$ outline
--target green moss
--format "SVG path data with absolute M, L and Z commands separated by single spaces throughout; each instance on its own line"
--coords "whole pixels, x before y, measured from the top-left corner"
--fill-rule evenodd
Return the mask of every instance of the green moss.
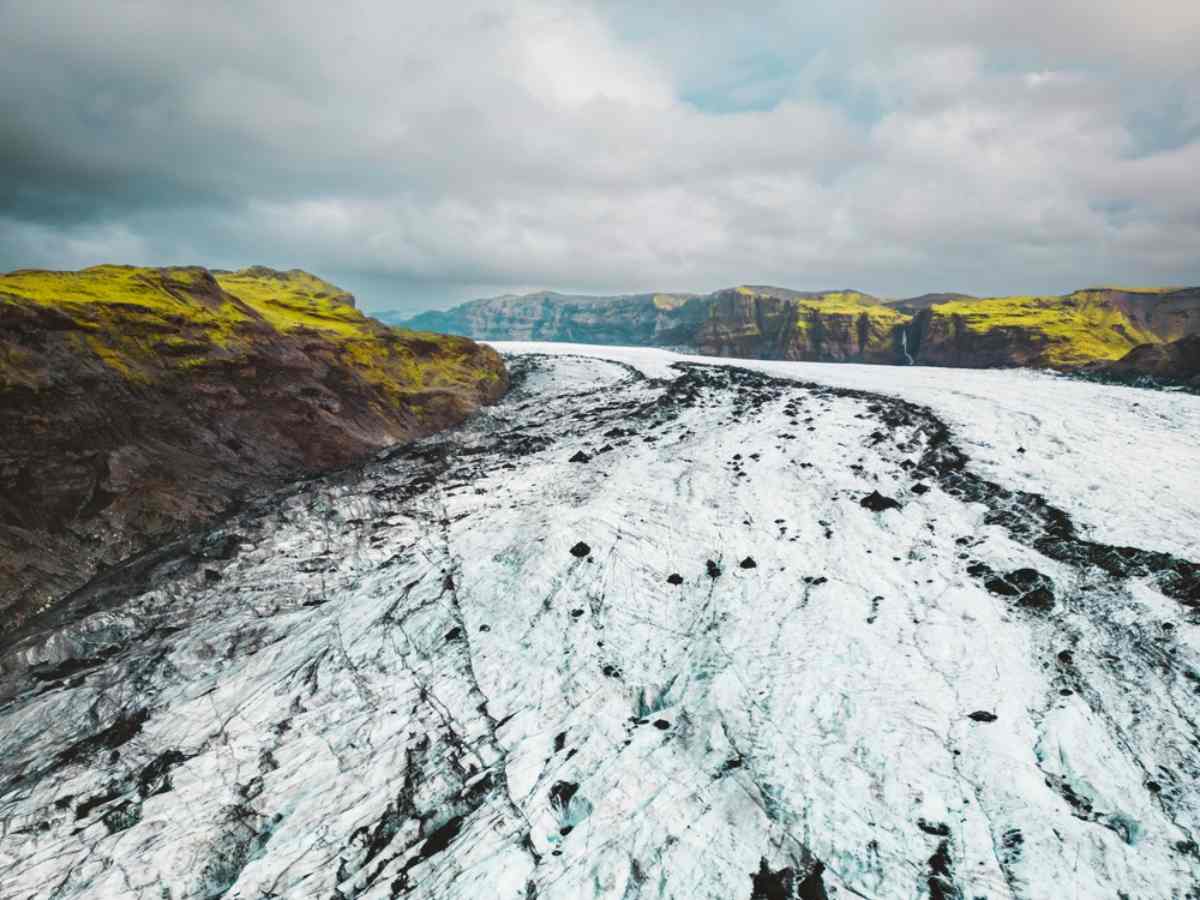
M 935 315 L 955 317 L 967 329 L 981 333 L 1002 329 L 1018 329 L 1032 335 L 1040 335 L 1046 344 L 1041 361 L 1050 366 L 1070 366 L 1096 360 L 1120 358 L 1138 343 L 1158 342 L 1154 335 L 1136 326 L 1126 315 L 1104 300 L 1099 291 L 1082 291 L 1063 297 L 1016 296 L 989 298 L 967 302 L 953 301 L 932 307 Z
M 368 319 L 354 307 L 352 296 L 320 278 L 300 270 L 277 272 L 260 266 L 235 272 L 219 272 L 214 276 L 221 287 L 247 304 L 281 332 L 304 328 L 333 332 L 345 336 L 364 335 L 371 332 Z
M 246 360 L 260 342 L 286 339 L 305 328 L 314 334 L 302 338 L 306 354 L 326 355 L 397 403 L 421 392 L 494 382 L 500 374 L 481 364 L 478 347 L 468 339 L 394 329 L 365 316 L 354 307 L 352 297 L 334 285 L 303 271 L 278 272 L 262 268 L 212 274 L 200 267 L 155 269 L 121 266 L 100 266 L 78 272 L 20 271 L 0 276 L 0 302 L 45 310 L 70 323 L 76 352 L 86 354 L 132 383 L 148 383 L 168 372 Z M 21 361 L 5 359 L 6 373 Z

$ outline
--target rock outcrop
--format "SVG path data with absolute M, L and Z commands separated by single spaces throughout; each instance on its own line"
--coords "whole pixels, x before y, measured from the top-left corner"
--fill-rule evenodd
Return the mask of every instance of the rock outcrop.
M 1200 389 L 1200 334 L 1192 334 L 1178 340 L 1162 344 L 1151 343 L 1140 345 L 1119 360 L 1101 364 L 1090 369 L 1092 373 L 1111 380 L 1136 381 L 1143 378 Z
M 478 300 L 447 311 L 420 314 L 407 324 L 491 340 L 544 340 L 677 348 L 714 356 L 787 360 L 990 367 L 1026 366 L 1069 370 L 1098 361 L 1117 361 L 1139 345 L 1169 342 L 1200 331 L 1200 289 L 1088 289 L 1061 296 L 1016 296 L 981 298 L 955 293 L 938 293 L 888 302 L 858 291 L 803 292 L 763 286 L 741 286 L 704 295 L 648 294 L 613 297 L 582 297 L 545 293 Z
M 0 630 L 6 630 L 132 553 L 228 511 L 248 495 L 308 473 L 349 464 L 381 448 L 446 428 L 504 392 L 508 379 L 499 355 L 464 338 L 401 331 L 367 318 L 354 307 L 353 296 L 305 272 L 257 269 L 213 273 L 201 268 L 153 269 L 106 266 L 75 272 L 20 271 L 0 276 L 0 605 Z

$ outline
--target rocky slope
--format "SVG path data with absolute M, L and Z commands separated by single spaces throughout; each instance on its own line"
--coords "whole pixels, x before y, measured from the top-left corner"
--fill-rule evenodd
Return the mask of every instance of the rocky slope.
M 1200 289 L 1091 289 L 1062 296 L 976 298 L 961 294 L 929 294 L 905 300 L 886 301 L 854 290 L 808 293 L 761 286 L 744 286 L 701 296 L 652 294 L 607 298 L 541 294 L 474 301 L 444 312 L 423 313 L 409 324 L 491 340 L 545 340 L 679 348 L 715 356 L 788 360 L 995 367 L 1024 366 L 1069 369 L 1100 360 L 1119 360 L 1140 344 L 1169 342 L 1200 331 Z
M 82 585 L 91 575 L 148 546 L 235 506 L 244 496 L 308 473 L 349 463 L 372 451 L 452 425 L 505 390 L 506 374 L 497 354 L 466 339 L 398 331 L 362 316 L 350 295 L 304 272 L 262 269 L 212 273 L 200 268 L 153 269 L 107 266 L 76 272 L 21 271 L 0 276 L 0 603 L 0 630 L 13 628 L 34 609 Z M 234 551 L 224 546 L 204 551 L 220 556 Z
M 578 356 L 523 355 L 513 362 L 515 390 L 460 429 L 250 505 L 204 543 L 233 547 L 227 559 L 199 560 L 184 546 L 113 571 L 0 647 L 0 899 L 73 898 L 563 898 L 933 898 L 1194 897 L 1200 873 L 1195 696 L 1200 671 L 1197 398 L 1103 386 L 1023 372 L 934 372 L 927 369 L 763 363 L 754 371 L 687 364 L 664 352 L 572 349 Z M 855 389 L 813 383 L 813 377 L 859 383 Z
M 1160 382 L 1185 386 L 1200 390 L 1200 334 L 1194 334 L 1167 343 L 1139 345 L 1119 360 L 1088 367 L 1087 371 L 1103 378 L 1129 382 L 1148 378 Z

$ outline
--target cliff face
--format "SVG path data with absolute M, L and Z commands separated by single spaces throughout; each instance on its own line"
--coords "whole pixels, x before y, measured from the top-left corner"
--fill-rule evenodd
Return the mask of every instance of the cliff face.
M 465 335 L 484 340 L 548 340 L 586 343 L 646 346 L 669 343 L 673 337 L 687 337 L 686 330 L 704 319 L 705 308 L 691 302 L 691 294 L 651 294 L 604 297 L 561 295 L 549 291 L 522 296 L 505 296 L 474 301 L 449 310 L 423 313 L 404 323 L 413 328 Z
M 854 290 L 812 293 L 760 286 L 743 286 L 700 296 L 651 294 L 616 297 L 575 297 L 547 293 L 476 301 L 445 312 L 425 313 L 409 323 L 491 340 L 538 340 L 673 347 L 713 356 L 772 359 L 986 367 L 1026 366 L 1071 369 L 1098 361 L 1117 361 L 1139 345 L 1169 342 L 1200 331 L 1200 289 L 1091 289 L 1060 296 L 1019 296 L 978 298 L 952 292 L 885 302 Z
M 691 343 L 699 353 L 716 356 L 813 361 L 841 361 L 891 363 L 903 358 L 896 336 L 896 328 L 907 321 L 906 317 L 881 305 L 877 299 L 854 291 L 784 295 L 772 293 L 770 289 L 742 287 L 718 292 L 708 299 L 708 317 L 693 333 Z
M 106 266 L 73 273 L 23 271 L 0 276 L 0 607 L 0 630 L 13 627 L 34 610 L 82 585 L 94 573 L 139 550 L 231 508 L 242 497 L 310 472 L 346 465 L 377 449 L 448 427 L 503 393 L 508 380 L 497 353 L 463 338 L 399 331 L 367 318 L 355 309 L 352 296 L 306 273 L 259 269 L 214 274 L 200 268 L 152 269 Z
M 1098 360 L 1119 359 L 1137 345 L 1168 339 L 1188 322 L 1187 299 L 1174 297 L 1182 292 L 1082 290 L 1062 297 L 1008 297 L 949 301 L 918 312 L 914 325 L 919 361 L 926 364 L 977 367 L 1024 366 L 1069 368 Z

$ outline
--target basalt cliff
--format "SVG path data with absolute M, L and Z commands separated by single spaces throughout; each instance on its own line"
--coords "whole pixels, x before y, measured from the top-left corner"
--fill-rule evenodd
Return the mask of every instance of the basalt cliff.
M 408 321 L 408 325 L 492 340 L 544 340 L 677 348 L 712 356 L 785 360 L 937 365 L 981 368 L 1018 366 L 1069 369 L 1124 360 L 1113 372 L 1151 374 L 1139 361 L 1153 359 L 1156 377 L 1186 381 L 1195 376 L 1173 363 L 1185 349 L 1164 354 L 1147 350 L 1200 333 L 1200 288 L 1102 288 L 1081 290 L 1059 296 L 1013 296 L 982 298 L 952 293 L 929 294 L 909 299 L 886 300 L 854 290 L 806 292 L 755 285 L 727 289 L 704 295 L 659 293 L 605 297 L 584 297 L 546 293 L 475 300 L 446 311 L 426 312 Z
M 506 370 L 498 354 L 465 338 L 398 330 L 362 315 L 350 294 L 303 271 L 278 272 L 260 267 L 234 272 L 101 266 L 78 272 L 19 271 L 0 276 L 0 632 L 13 629 L 30 615 L 126 557 L 233 509 L 246 497 L 308 474 L 349 464 L 379 449 L 443 429 L 501 395 L 507 387 Z M 227 556 L 234 548 L 222 545 L 195 548 L 196 559 Z

